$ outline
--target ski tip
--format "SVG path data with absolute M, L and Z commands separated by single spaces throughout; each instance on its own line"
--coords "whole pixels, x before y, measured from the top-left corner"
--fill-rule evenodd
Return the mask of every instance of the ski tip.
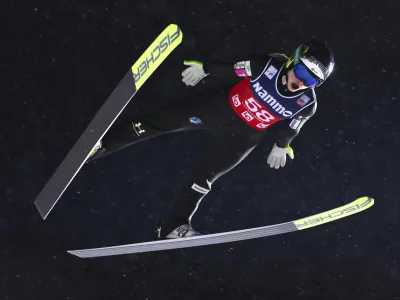
M 374 198 L 368 196 L 364 196 L 357 199 L 350 203 L 352 203 L 362 205 L 362 208 L 365 209 L 366 209 L 374 205 Z
M 311 216 L 301 219 L 297 220 L 293 222 L 297 229 L 301 230 L 321 225 L 325 223 L 331 222 L 345 217 L 358 213 L 367 209 L 374 205 L 374 199 L 368 196 L 364 196 L 357 199 L 347 204 L 337 208 L 327 211 Z
M 146 50 L 135 63 L 131 68 L 134 79 L 136 90 L 139 90 L 144 83 L 149 77 L 159 66 L 172 52 L 178 45 L 180 45 L 183 39 L 183 34 L 180 28 L 177 24 L 171 24 L 166 27 Z
M 168 28 L 172 29 L 170 28 L 175 28 L 175 29 L 179 27 L 177 24 L 173 23 L 170 24 L 166 27 Z

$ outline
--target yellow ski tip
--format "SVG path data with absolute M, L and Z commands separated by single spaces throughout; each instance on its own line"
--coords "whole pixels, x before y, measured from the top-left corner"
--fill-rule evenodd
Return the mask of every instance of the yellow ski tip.
M 159 66 L 177 46 L 181 43 L 183 38 L 183 34 L 181 30 L 178 25 L 174 24 L 170 24 L 153 42 L 141 56 L 131 68 L 135 82 L 136 90 L 140 88 L 149 77 Z
M 365 196 L 357 199 L 354 201 L 345 205 L 325 212 L 301 219 L 297 220 L 293 222 L 299 230 L 301 230 L 320 225 L 326 223 L 334 221 L 348 216 L 365 210 L 369 208 L 374 205 L 374 199 L 370 197 Z

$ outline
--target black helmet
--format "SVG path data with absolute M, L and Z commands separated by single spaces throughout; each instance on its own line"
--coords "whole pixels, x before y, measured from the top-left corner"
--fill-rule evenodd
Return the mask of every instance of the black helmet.
M 287 64 L 287 68 L 293 62 L 294 66 L 300 63 L 306 66 L 309 71 L 318 79 L 319 83 L 317 86 L 321 85 L 330 75 L 332 73 L 335 63 L 334 55 L 332 51 L 328 45 L 322 42 L 315 40 L 311 40 L 296 48 L 295 52 Z

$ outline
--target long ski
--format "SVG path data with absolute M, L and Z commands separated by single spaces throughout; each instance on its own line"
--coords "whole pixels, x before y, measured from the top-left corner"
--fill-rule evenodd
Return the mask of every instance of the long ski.
M 154 41 L 140 57 L 126 74 L 106 101 L 99 110 L 93 119 L 47 183 L 36 198 L 35 204 L 43 219 L 45 219 L 84 164 L 89 157 L 91 152 L 95 146 L 103 137 L 132 98 L 149 77 L 168 56 L 182 41 L 183 35 L 180 28 L 175 24 L 170 24 Z
M 369 197 L 361 197 L 354 201 L 343 206 L 305 218 L 289 222 L 273 225 L 242 230 L 233 231 L 178 239 L 172 239 L 108 247 L 69 251 L 67 252 L 81 258 L 89 258 L 118 255 L 157 251 L 217 244 L 251 239 L 275 235 L 302 230 L 306 229 L 337 220 L 362 211 L 367 209 L 374 204 L 374 199 Z

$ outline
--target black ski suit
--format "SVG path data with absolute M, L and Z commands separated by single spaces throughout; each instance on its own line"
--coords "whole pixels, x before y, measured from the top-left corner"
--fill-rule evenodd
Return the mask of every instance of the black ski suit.
M 191 175 L 184 186 L 180 188 L 174 198 L 170 212 L 163 218 L 161 236 L 165 236 L 178 226 L 189 223 L 199 204 L 209 191 L 213 183 L 222 175 L 230 171 L 244 159 L 257 145 L 268 130 L 259 131 L 245 124 L 237 115 L 228 102 L 228 96 L 225 91 L 216 91 L 204 97 L 195 94 L 193 98 L 185 99 L 160 112 L 137 118 L 126 124 L 111 127 L 102 140 L 103 147 L 91 160 L 103 157 L 116 151 L 144 140 L 168 133 L 189 130 L 211 130 L 215 133 L 203 156 L 197 162 Z M 203 67 L 210 77 L 218 77 L 226 81 L 238 82 L 240 78 L 236 76 L 231 63 L 226 63 L 206 61 Z M 298 133 L 301 126 L 294 130 L 289 125 L 279 133 L 276 143 L 278 147 L 286 147 Z M 262 59 L 250 59 L 252 73 L 256 76 L 262 71 L 269 57 Z M 302 124 L 314 114 L 316 107 L 316 103 L 302 111 L 293 118 L 299 120 Z M 281 121 L 289 124 L 291 120 Z

